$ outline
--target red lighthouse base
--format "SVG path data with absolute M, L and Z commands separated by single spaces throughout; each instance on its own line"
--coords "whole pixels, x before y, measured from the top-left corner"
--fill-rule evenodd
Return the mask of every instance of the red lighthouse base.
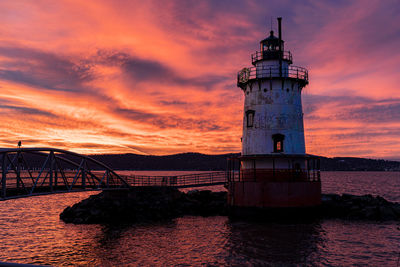
M 249 181 L 245 181 L 243 182 L 231 182 L 228 186 L 228 205 L 236 207 L 247 207 L 268 208 L 291 207 L 309 207 L 321 205 L 321 182 L 319 181 L 280 182 L 258 181 L 253 182 Z
M 312 214 L 320 208 L 321 200 L 321 186 L 319 166 L 319 158 L 309 155 L 258 155 L 254 156 L 244 156 L 237 158 L 231 158 L 228 165 L 228 202 L 231 212 L 242 214 L 246 216 L 252 212 L 258 217 L 264 215 L 271 217 L 275 215 L 296 215 Z M 235 169 L 235 161 L 238 162 L 239 169 Z M 267 167 L 272 165 L 272 169 Z
M 321 181 L 297 182 L 269 182 L 263 181 L 261 182 L 233 182 L 228 185 L 228 193 L 229 215 L 231 219 L 240 218 L 238 219 L 271 221 L 288 221 L 292 222 L 297 221 L 306 222 L 319 218 L 321 206 Z

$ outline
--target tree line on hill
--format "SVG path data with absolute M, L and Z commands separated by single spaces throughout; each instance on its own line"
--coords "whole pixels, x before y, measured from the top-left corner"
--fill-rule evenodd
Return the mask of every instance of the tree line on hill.
M 240 155 L 239 153 L 233 154 L 208 155 L 199 153 L 182 153 L 172 155 L 160 156 L 129 154 L 115 154 L 91 155 L 91 157 L 104 163 L 114 169 L 119 170 L 191 170 L 208 171 L 227 170 L 227 159 L 231 157 L 236 157 Z M 320 167 L 322 171 L 400 171 L 400 162 L 394 161 L 370 159 L 349 157 L 336 157 L 332 158 L 324 157 L 320 157 Z
M 103 163 L 115 170 L 187 170 L 210 171 L 219 171 L 227 169 L 227 159 L 231 157 L 239 157 L 239 153 L 213 155 L 209 155 L 198 153 L 182 153 L 171 155 L 162 156 L 129 154 L 105 154 L 89 155 L 90 157 Z M 320 157 L 320 169 L 323 171 L 400 171 L 400 162 L 396 161 L 380 160 L 349 157 L 336 157 L 332 158 Z M 24 154 L 24 162 L 29 162 L 30 168 L 41 169 L 45 161 L 47 155 Z M 81 158 L 76 158 L 70 155 L 63 155 L 62 157 L 75 162 L 79 165 Z M 63 168 L 77 168 L 75 166 L 59 161 Z M 95 169 L 100 167 L 88 161 L 88 167 Z

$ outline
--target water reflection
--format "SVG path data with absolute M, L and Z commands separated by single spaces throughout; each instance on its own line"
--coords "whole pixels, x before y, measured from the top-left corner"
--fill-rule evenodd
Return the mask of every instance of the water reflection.
M 101 265 L 113 263 L 113 265 L 183 265 L 187 264 L 200 265 L 206 263 L 210 263 L 219 265 L 224 263 L 224 245 L 227 239 L 226 228 L 225 224 L 227 217 L 210 217 L 206 218 L 193 216 L 188 216 L 167 222 L 127 226 L 122 228 L 116 227 L 104 228 L 98 236 L 98 242 L 96 245 L 97 256 Z
M 169 222 L 135 225 L 106 226 L 99 231 L 93 241 L 92 258 L 96 259 L 94 263 L 102 265 L 128 265 L 132 264 L 145 265 L 183 265 L 187 264 L 198 265 L 204 264 L 215 265 L 278 265 L 306 264 L 313 261 L 318 254 L 318 249 L 323 241 L 320 236 L 322 226 L 318 223 L 310 224 L 294 224 L 262 223 L 230 221 L 227 217 L 206 217 L 186 216 Z
M 319 223 L 305 224 L 274 223 L 236 222 L 230 222 L 228 226 L 230 233 L 227 246 L 230 252 L 227 260 L 227 264 L 238 264 L 242 263 L 279 265 L 296 264 L 306 264 L 317 252 L 322 240 L 320 236 L 321 231 L 321 227 Z
M 66 224 L 59 220 L 59 214 L 65 207 L 88 197 L 91 193 L 78 193 L 51 195 L 4 201 L 0 203 L 0 261 L 43 264 L 58 266 L 69 265 L 99 266 L 166 265 L 208 265 L 225 266 L 260 265 L 285 266 L 289 265 L 334 266 L 345 265 L 395 266 L 399 252 L 400 233 L 397 222 L 349 222 L 338 220 L 329 220 L 320 222 L 291 224 L 232 221 L 225 217 L 202 217 L 190 216 L 176 219 L 171 221 L 151 224 L 107 226 L 95 225 L 80 225 Z M 326 183 L 325 190 L 353 191 L 360 194 L 365 193 L 367 187 L 359 188 L 364 182 L 373 185 L 379 181 L 379 194 L 391 196 L 394 200 L 400 200 L 399 181 L 398 176 L 382 173 L 383 177 L 376 178 L 377 173 L 345 173 L 322 177 Z M 361 179 L 354 182 L 357 177 Z

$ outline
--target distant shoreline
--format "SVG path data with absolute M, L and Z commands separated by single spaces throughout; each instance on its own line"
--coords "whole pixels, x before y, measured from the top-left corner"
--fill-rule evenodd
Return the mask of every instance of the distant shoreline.
M 91 155 L 89 156 L 106 164 L 115 170 L 156 171 L 217 171 L 226 170 L 227 160 L 230 157 L 240 156 L 240 153 L 232 154 L 209 155 L 198 153 L 183 153 L 164 156 L 152 156 L 133 154 L 109 154 Z M 384 172 L 391 171 L 400 171 L 400 162 L 396 161 L 382 160 L 348 157 L 339 157 L 329 158 L 320 156 L 321 164 L 321 171 L 380 171 Z
M 131 154 L 106 154 L 88 155 L 88 156 L 105 164 L 114 170 L 149 171 L 222 171 L 227 169 L 227 159 L 231 157 L 236 157 L 240 155 L 239 153 L 233 154 L 208 155 L 199 153 L 183 153 L 171 155 L 161 156 Z M 339 157 L 329 158 L 320 156 L 320 171 L 400 171 L 400 162 L 396 161 L 382 160 L 348 157 Z M 42 168 L 42 156 L 31 154 L 24 155 L 26 161 L 30 162 L 32 168 Z M 65 155 L 65 158 L 69 158 L 71 156 Z

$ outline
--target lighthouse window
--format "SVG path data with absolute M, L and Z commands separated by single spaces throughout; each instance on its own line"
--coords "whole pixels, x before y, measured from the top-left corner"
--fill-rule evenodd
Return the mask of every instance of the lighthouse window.
M 274 152 L 283 152 L 283 141 L 285 136 L 281 134 L 274 134 L 272 137 L 274 145 Z
M 277 141 L 276 146 L 276 150 L 278 151 L 282 151 L 281 141 Z
M 254 121 L 254 115 L 255 111 L 253 110 L 248 110 L 247 112 L 246 110 L 247 123 L 247 127 L 253 127 Z

